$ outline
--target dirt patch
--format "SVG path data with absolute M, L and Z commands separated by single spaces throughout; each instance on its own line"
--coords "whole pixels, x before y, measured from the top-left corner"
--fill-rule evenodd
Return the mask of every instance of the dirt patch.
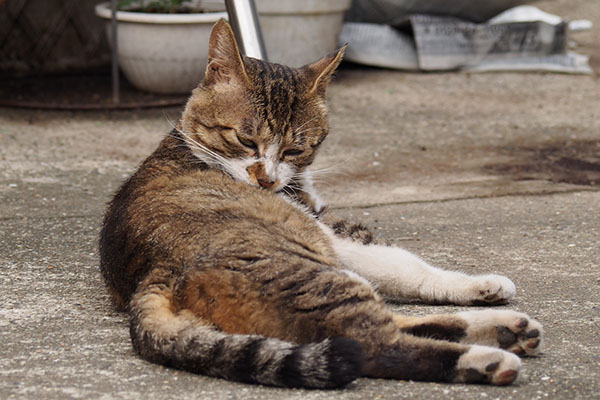
M 558 183 L 566 183 L 590 186 L 600 186 L 600 140 L 584 140 L 580 141 L 560 141 L 542 145 L 520 146 L 506 146 L 499 151 L 501 155 L 508 157 L 508 162 L 484 165 L 483 170 L 489 173 L 511 176 L 515 180 L 546 180 Z

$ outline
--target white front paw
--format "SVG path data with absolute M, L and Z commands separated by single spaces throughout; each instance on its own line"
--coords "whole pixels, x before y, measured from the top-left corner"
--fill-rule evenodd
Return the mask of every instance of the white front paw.
M 475 276 L 470 286 L 471 297 L 469 300 L 469 304 L 479 305 L 502 304 L 506 303 L 516 295 L 516 288 L 513 282 L 506 277 L 494 274 L 488 274 L 490 275 Z

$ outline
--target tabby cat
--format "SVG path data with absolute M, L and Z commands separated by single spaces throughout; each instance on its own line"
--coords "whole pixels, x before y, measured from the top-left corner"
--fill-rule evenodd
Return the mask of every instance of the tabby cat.
M 521 362 L 517 355 L 537 355 L 542 349 L 542 325 L 524 314 L 506 310 L 481 310 L 423 317 L 402 316 L 387 307 L 381 296 L 393 299 L 417 299 L 426 303 L 483 304 L 505 303 L 516 294 L 511 280 L 497 275 L 473 276 L 437 269 L 399 248 L 360 243 L 371 238 L 361 227 L 338 224 L 333 228 L 322 222 L 323 203 L 314 190 L 309 167 L 328 132 L 325 102 L 326 87 L 343 56 L 344 48 L 312 64 L 296 69 L 241 56 L 229 25 L 222 20 L 213 27 L 209 47 L 209 61 L 203 82 L 194 90 L 175 128 L 119 190 L 107 210 L 100 239 L 101 270 L 116 304 L 130 313 L 130 332 L 134 350 L 146 360 L 184 370 L 237 381 L 289 387 L 340 388 L 360 376 L 409 380 L 509 384 L 517 377 Z

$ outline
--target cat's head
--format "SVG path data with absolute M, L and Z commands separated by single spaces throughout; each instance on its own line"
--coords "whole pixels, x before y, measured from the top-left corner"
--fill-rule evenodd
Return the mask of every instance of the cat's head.
M 327 135 L 328 129 L 325 101 L 325 89 L 342 58 L 344 48 L 309 65 L 297 69 L 258 60 L 240 55 L 232 30 L 226 22 L 221 19 L 214 27 L 210 36 L 208 64 L 204 80 L 193 92 L 187 104 L 179 125 L 188 145 L 197 157 L 209 165 L 223 170 L 236 179 L 253 185 L 276 191 L 281 190 L 312 163 L 316 151 Z

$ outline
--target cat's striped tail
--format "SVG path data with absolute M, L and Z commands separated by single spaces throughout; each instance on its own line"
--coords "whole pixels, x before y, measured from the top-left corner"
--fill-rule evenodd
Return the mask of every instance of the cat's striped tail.
M 289 387 L 320 388 L 337 388 L 346 385 L 361 375 L 363 362 L 360 345 L 351 339 L 343 338 L 328 339 L 318 343 L 298 345 L 276 339 L 250 335 L 232 335 L 224 333 L 198 318 L 188 310 L 174 311 L 172 286 L 167 283 L 149 283 L 147 279 L 140 287 L 130 304 L 131 323 L 130 332 L 134 348 L 143 358 L 156 363 L 205 375 L 243 382 Z

